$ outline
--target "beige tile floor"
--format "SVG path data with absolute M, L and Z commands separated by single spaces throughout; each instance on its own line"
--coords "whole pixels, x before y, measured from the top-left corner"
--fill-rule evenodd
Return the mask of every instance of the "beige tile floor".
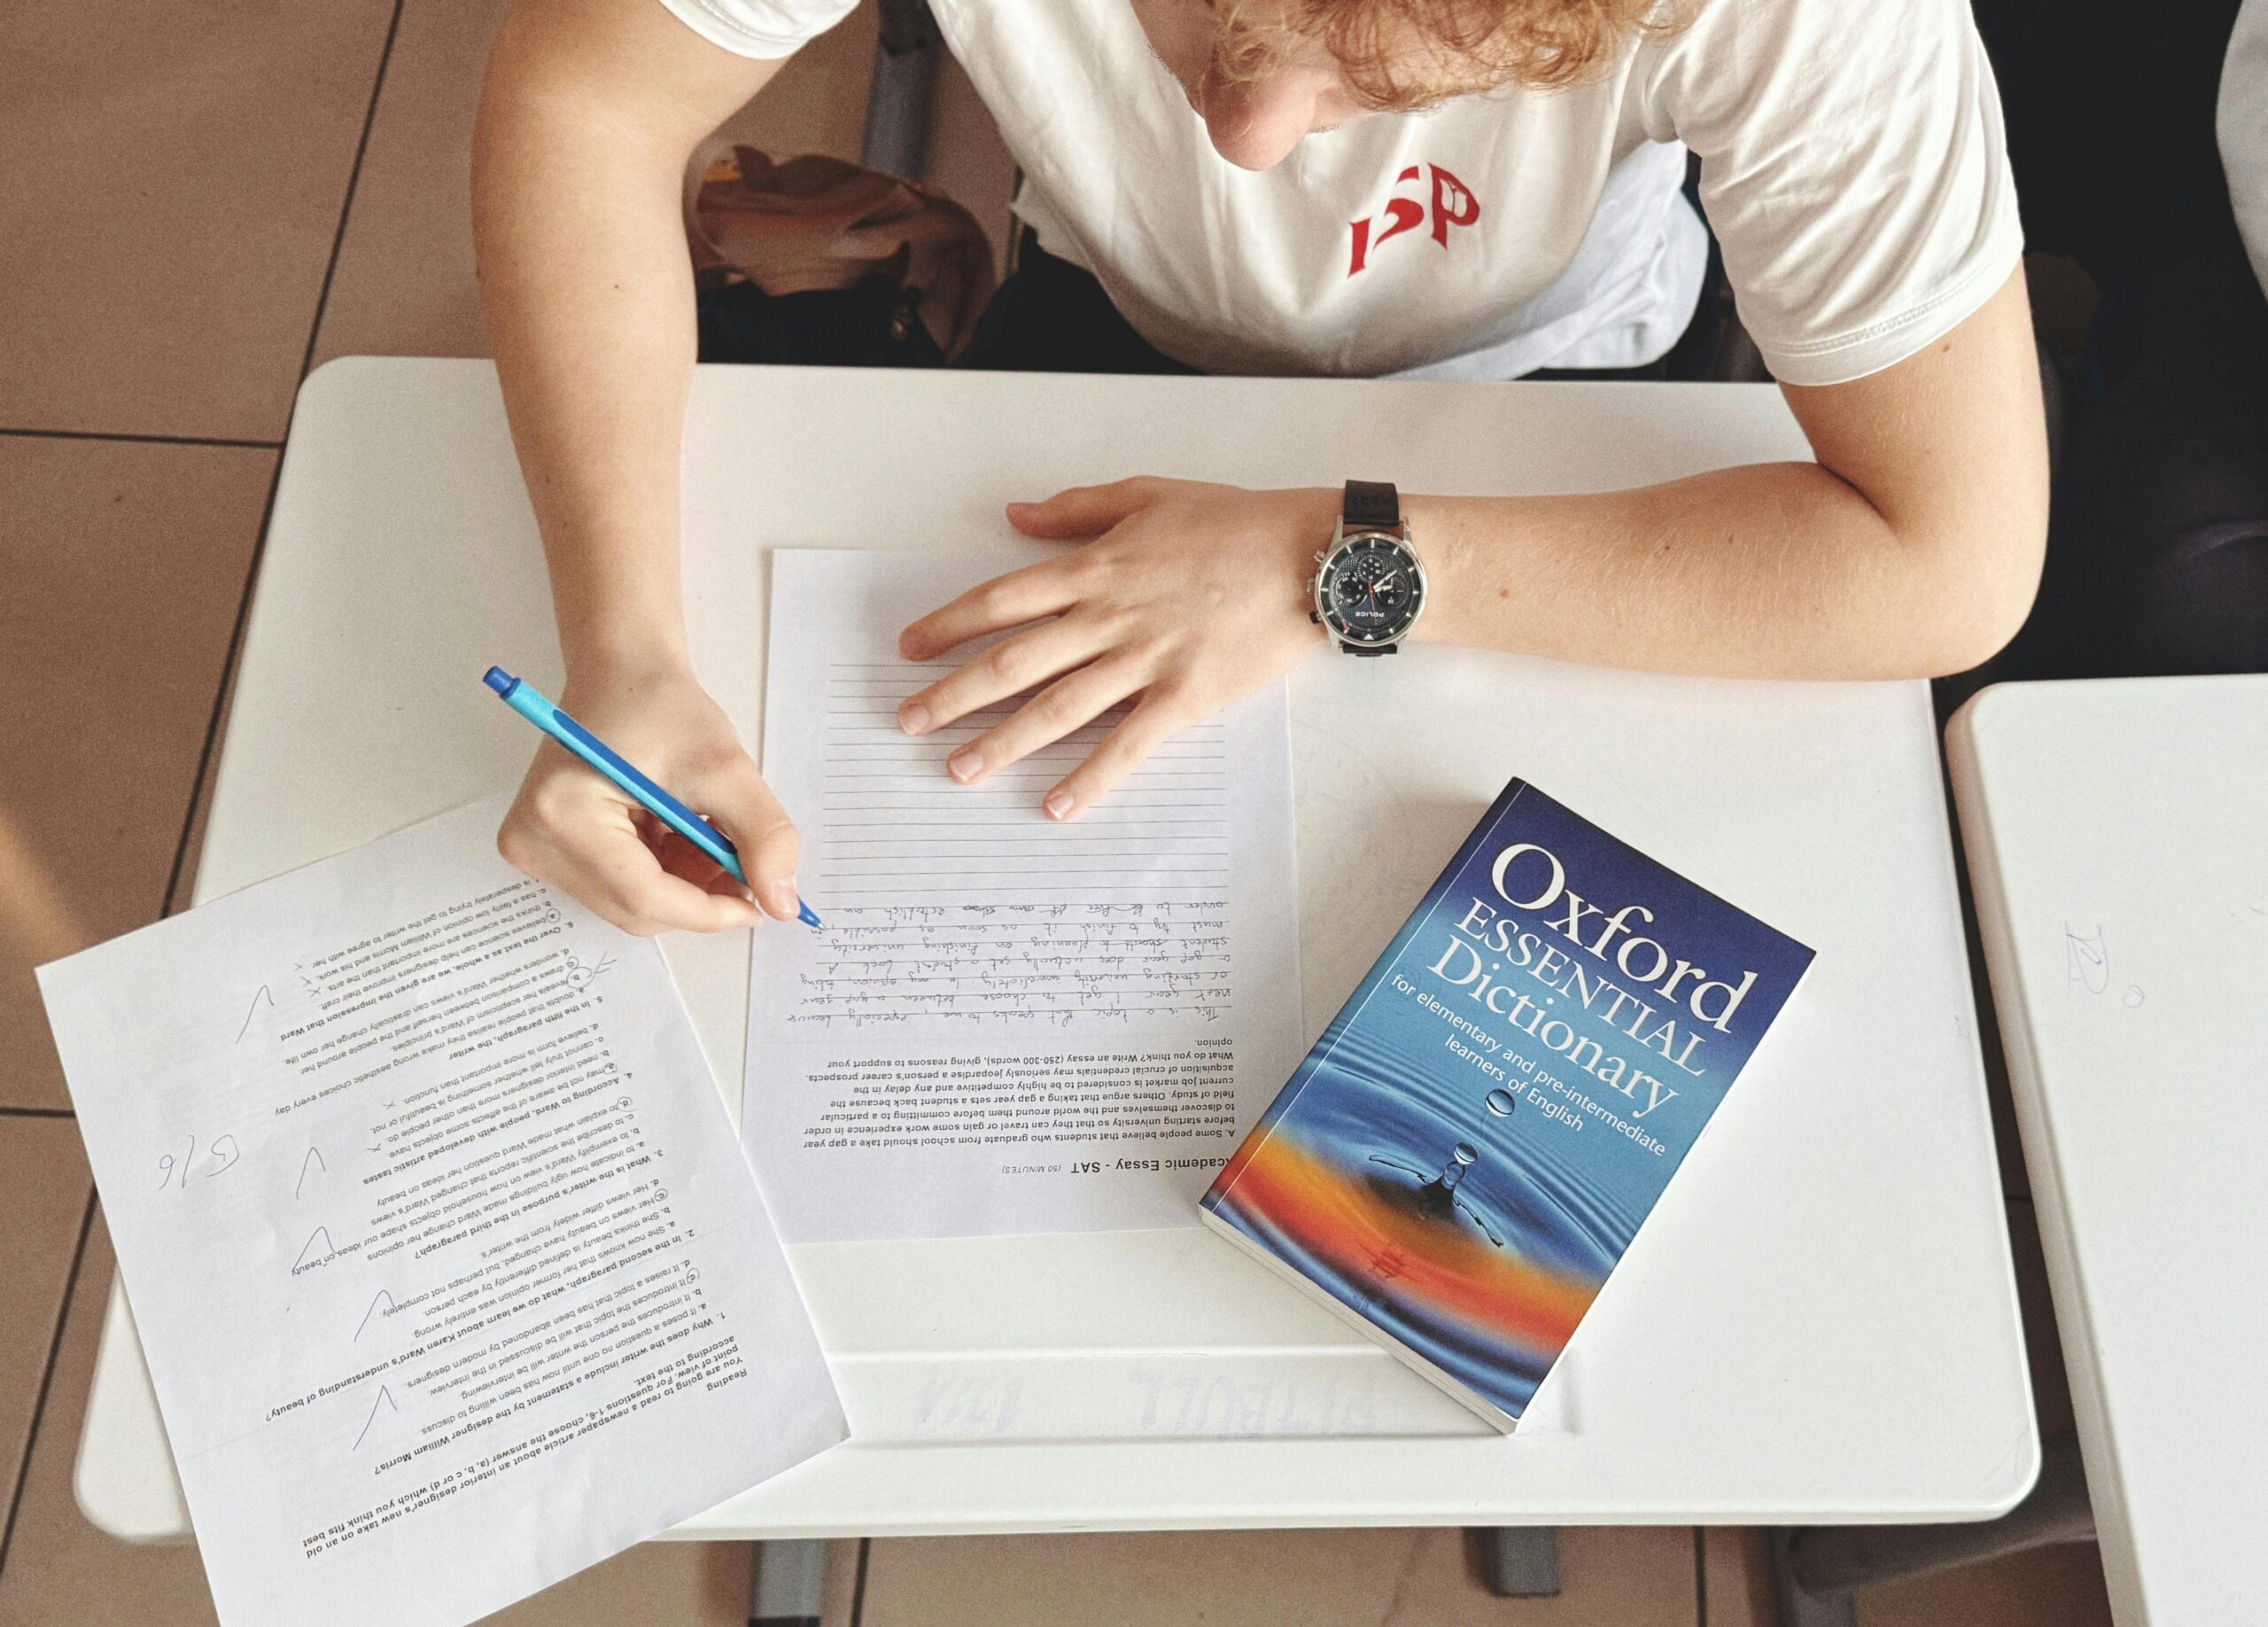
M 33 966 L 186 902 L 237 627 L 294 391 L 307 365 L 343 354 L 481 354 L 463 198 L 468 131 L 482 50 L 501 0 L 222 0 L 189 14 L 151 0 L 12 9 L 0 67 L 0 1627 L 177 1627 L 214 1619 L 193 1548 L 128 1548 L 95 1532 L 72 1502 L 71 1471 L 113 1261 L 29 974 Z M 1528 1623 L 1532 1627 L 1759 1627 L 1769 1621 L 1756 1532 L 1673 1529 L 1567 1531 L 1560 1598 L 1512 1604 L 1486 1597 L 1459 1532 L 1238 1533 L 838 1543 L 830 1559 L 828 1627 L 1015 1627 L 1019 1623 Z M 606 1623 L 718 1627 L 745 1617 L 749 1554 L 738 1545 L 649 1545 L 497 1617 L 520 1627 Z M 1863 1627 L 2082 1627 L 2109 1620 L 2093 1550 L 2078 1546 L 1880 1590 L 1861 1603 Z M 874 20 L 863 4 L 729 128 L 768 150 L 855 152 Z M 1004 238 L 1012 166 L 963 76 L 942 81 L 928 173 Z M 2045 1422 L 2069 1419 L 2018 1163 L 2009 1161 L 2010 1192 Z

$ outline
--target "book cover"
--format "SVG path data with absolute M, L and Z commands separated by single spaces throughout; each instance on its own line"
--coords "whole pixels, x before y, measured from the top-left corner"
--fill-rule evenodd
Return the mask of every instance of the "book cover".
M 1617 839 L 1522 781 L 1507 785 L 1201 1200 L 1206 1222 L 1358 1324 L 1499 1427 L 1511 1428 L 1812 960 L 1812 951 Z

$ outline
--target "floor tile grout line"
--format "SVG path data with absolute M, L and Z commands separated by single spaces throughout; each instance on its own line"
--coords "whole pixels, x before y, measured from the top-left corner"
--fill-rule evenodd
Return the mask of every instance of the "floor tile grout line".
M 1708 1627 L 1708 1614 L 1706 1584 L 1705 1527 L 1697 1526 L 1692 1528 L 1694 1564 L 1694 1577 L 1697 1627 Z
M 137 432 L 0 427 L 0 438 L 19 438 L 205 447 L 268 450 L 279 450 L 282 442 L 234 438 Z
M 248 615 L 280 479 L 282 461 L 280 455 L 271 474 L 251 557 L 242 586 L 196 768 L 159 906 L 160 915 L 174 915 L 200 802 L 214 768 L 220 726 L 246 630 Z
M 56 1315 L 54 1327 L 5 1522 L 0 1524 L 0 1575 L 4 1569 L 30 1475 L 33 1459 L 51 1390 L 66 1325 L 78 1287 L 98 1201 L 91 1185 L 84 1206 L 79 1236 Z
M 863 1608 L 866 1588 L 871 1537 L 859 1537 L 849 1627 L 862 1627 Z
M 22 1107 L 0 1105 L 0 1117 L 18 1117 L 67 1119 L 75 1117 L 75 1109 L 67 1108 Z
M 335 277 L 384 84 L 403 11 L 404 0 L 393 0 L 392 14 L 382 48 L 363 125 L 342 203 L 339 222 L 318 295 L 317 306 L 299 373 L 303 383 L 313 362 L 330 292 Z M 288 440 L 289 421 L 285 432 Z
M 175 911 L 200 801 L 214 764 L 221 719 L 245 634 L 250 607 L 266 546 L 284 459 L 279 455 L 271 477 L 237 608 L 174 856 L 160 901 L 162 915 Z M 401 18 L 404 0 L 394 0 L 338 222 L 298 378 L 304 384 L 314 357 L 349 222 Z M 287 416 L 284 441 L 275 444 L 279 454 L 289 437 L 291 419 Z

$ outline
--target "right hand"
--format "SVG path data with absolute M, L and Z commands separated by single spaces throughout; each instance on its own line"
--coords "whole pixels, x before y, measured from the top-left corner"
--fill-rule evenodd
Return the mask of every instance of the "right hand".
M 498 835 L 498 851 L 517 868 L 568 892 L 615 925 L 641 937 L 669 930 L 718 931 L 752 925 L 764 913 L 784 921 L 796 917 L 798 833 L 721 711 L 684 666 L 571 678 L 559 699 L 560 707 L 727 834 L 752 886 L 744 887 L 605 779 L 548 739 L 543 742 Z

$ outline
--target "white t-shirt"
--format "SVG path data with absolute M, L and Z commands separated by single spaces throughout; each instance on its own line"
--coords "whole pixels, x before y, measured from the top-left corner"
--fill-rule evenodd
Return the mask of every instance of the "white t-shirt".
M 1371 114 L 1307 138 L 1275 169 L 1251 174 L 1222 160 L 1124 0 L 932 0 L 940 26 L 1025 173 L 1015 206 L 1048 251 L 1093 272 L 1131 324 L 1162 352 L 1209 372 L 1508 378 L 1542 367 L 1632 367 L 1662 355 L 1690 319 L 1705 267 L 1706 236 L 1680 192 L 1688 148 L 1701 156 L 1701 197 L 1721 244 L 1743 320 L 1777 378 L 1811 385 L 1853 379 L 1908 357 L 1958 323 L 2007 279 L 2022 246 L 1995 85 L 1964 0 L 1699 0 L 1691 26 L 1669 38 L 1636 43 L 1599 82 L 1549 95 L 1509 88 L 1414 114 Z M 663 0 L 704 38 L 750 57 L 784 57 L 847 12 L 851 0 Z

